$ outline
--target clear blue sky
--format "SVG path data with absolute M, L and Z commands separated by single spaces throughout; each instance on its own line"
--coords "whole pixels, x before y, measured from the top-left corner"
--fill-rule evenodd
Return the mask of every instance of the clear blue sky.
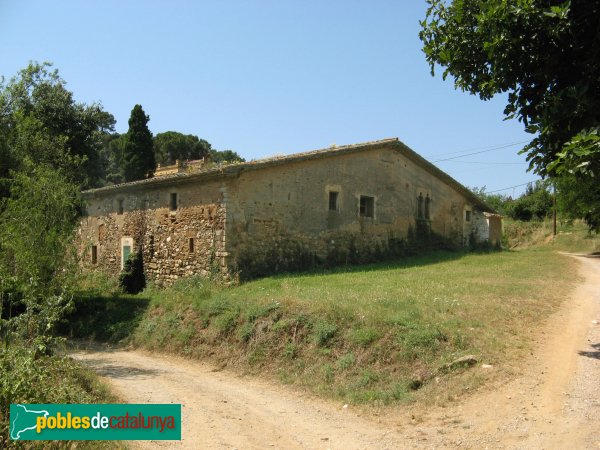
M 425 17 L 426 1 L 292 0 L 163 1 L 151 0 L 55 1 L 0 0 L 0 74 L 9 78 L 31 61 L 52 61 L 79 102 L 99 102 L 117 118 L 116 131 L 125 132 L 131 108 L 139 102 L 150 117 L 149 127 L 154 134 L 170 130 L 198 135 L 220 150 L 231 149 L 250 159 L 386 138 L 395 136 L 431 161 L 529 140 L 520 122 L 503 120 L 504 97 L 487 102 L 454 89 L 452 79 L 431 78 L 418 38 L 419 20 Z M 518 144 L 475 155 L 435 164 L 468 187 L 487 185 L 488 192 L 539 178 L 526 170 L 525 157 L 517 155 Z M 509 195 L 520 194 L 524 187 L 502 192 Z

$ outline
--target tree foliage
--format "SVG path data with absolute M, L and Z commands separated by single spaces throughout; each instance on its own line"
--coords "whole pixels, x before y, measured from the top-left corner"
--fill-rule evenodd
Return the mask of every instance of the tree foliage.
M 594 178 L 583 179 L 579 179 L 572 175 L 559 178 L 556 180 L 557 198 L 557 203 L 558 209 L 562 216 L 568 219 L 584 219 L 588 225 L 591 231 L 600 232 L 600 205 L 598 205 L 598 199 L 600 199 L 600 184 Z
M 488 205 L 494 209 L 497 213 L 503 215 L 507 215 L 507 204 L 511 199 L 504 195 L 496 193 L 491 193 L 489 194 L 485 192 L 486 186 L 480 188 L 476 187 L 470 189 L 472 192 Z
M 485 191 L 485 187 L 481 188 L 472 188 L 472 192 L 493 208 L 500 214 L 508 216 L 515 220 L 529 221 L 532 220 L 542 220 L 550 215 L 553 209 L 553 197 L 550 191 L 550 182 L 546 181 L 538 181 L 528 185 L 525 192 L 516 199 L 496 193 L 488 194 Z
M 153 142 L 152 134 L 148 128 L 149 115 L 146 115 L 141 105 L 135 105 L 131 113 L 129 120 L 129 127 L 123 147 L 121 165 L 121 173 L 124 181 L 127 182 L 143 179 L 153 174 L 156 168 L 156 163 L 154 155 Z
M 51 70 L 51 63 L 31 63 L 5 84 L 0 82 L 0 177 L 3 181 L 0 190 L 0 196 L 6 196 L 9 189 L 10 172 L 22 170 L 24 162 L 48 165 L 55 169 L 61 169 L 83 188 L 99 185 L 102 171 L 99 153 L 102 143 L 102 135 L 114 127 L 114 119 L 112 115 L 104 111 L 100 104 L 86 105 L 75 101 L 71 92 L 67 90 L 65 81 L 59 77 L 57 70 Z
M 189 160 L 197 160 L 208 156 L 212 149 L 210 143 L 203 139 L 199 139 L 196 135 L 185 135 L 181 133 L 172 131 L 157 134 L 154 139 L 154 151 L 157 164 L 166 165 L 174 164 L 178 160 L 182 161 Z
M 51 70 L 51 64 L 31 63 L 7 83 L 0 82 L 0 300 L 2 304 L 0 320 L 0 333 L 6 342 L 10 336 L 16 336 L 33 345 L 36 353 L 47 351 L 54 326 L 70 305 L 70 287 L 73 271 L 69 270 L 73 246 L 71 241 L 82 206 L 79 194 L 81 189 L 96 186 L 101 182 L 103 169 L 99 151 L 103 136 L 114 126 L 114 119 L 97 104 L 88 105 L 77 103 L 56 70 Z
M 224 163 L 230 163 L 243 162 L 246 160 L 240 156 L 237 152 L 230 150 L 221 150 L 223 151 L 215 150 L 211 150 L 210 157 L 212 161 L 219 164 Z
M 57 283 L 62 286 L 61 275 L 66 263 L 65 258 L 71 245 L 70 239 L 74 231 L 81 208 L 82 203 L 77 185 L 69 181 L 62 171 L 54 169 L 46 165 L 37 165 L 26 171 L 15 173 L 11 188 L 10 196 L 5 202 L 3 211 L 0 217 L 0 236 L 3 266 L 8 271 L 8 275 L 17 277 L 24 281 L 33 280 L 37 286 L 45 290 Z
M 549 190 L 549 183 L 545 181 L 539 181 L 534 184 L 529 184 L 524 194 L 517 199 L 507 203 L 506 208 L 507 213 L 512 219 L 525 221 L 536 220 L 542 220 L 551 215 L 553 208 L 553 197 Z
M 46 164 L 38 164 L 14 174 L 11 184 L 10 197 L 5 199 L 0 218 L 0 298 L 3 304 L 2 331 L 5 341 L 15 336 L 34 346 L 36 352 L 47 353 L 52 337 L 53 328 L 70 307 L 70 286 L 73 279 L 73 271 L 67 269 L 74 260 L 70 257 L 73 246 L 72 239 L 81 205 L 79 186 L 69 180 L 62 170 L 53 168 Z
M 508 103 L 505 110 L 506 118 L 516 117 L 525 124 L 526 131 L 537 135 L 525 148 L 532 168 L 542 175 L 558 175 L 568 172 L 577 172 L 589 175 L 600 175 L 600 149 L 598 131 L 600 122 L 600 0 L 516 0 L 512 1 L 498 0 L 428 0 L 429 6 L 426 19 L 421 23 L 420 37 L 424 44 L 424 51 L 433 73 L 437 63 L 444 68 L 443 76 L 452 75 L 457 87 L 487 100 L 500 93 L 508 92 Z
M 124 182 L 122 171 L 123 157 L 126 140 L 126 135 L 117 133 L 106 133 L 103 137 L 103 144 L 100 155 L 103 171 L 103 176 L 102 185 L 117 184 Z

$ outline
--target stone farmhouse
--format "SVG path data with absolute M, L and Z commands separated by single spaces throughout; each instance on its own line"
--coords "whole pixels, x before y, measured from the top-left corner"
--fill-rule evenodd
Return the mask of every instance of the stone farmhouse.
M 301 242 L 304 247 L 323 257 L 334 247 L 350 239 L 361 244 L 382 242 L 391 237 L 406 238 L 417 223 L 425 224 L 434 233 L 458 244 L 468 244 L 470 239 L 495 244 L 501 239 L 501 217 L 458 182 L 394 138 L 346 146 L 335 146 L 325 149 L 235 164 L 211 166 L 200 161 L 159 168 L 153 178 L 85 191 L 87 210 L 79 229 L 79 248 L 85 268 L 117 275 L 132 252 L 142 252 L 146 277 L 158 284 L 167 284 L 182 276 L 220 271 L 224 274 L 237 271 L 242 251 L 266 251 L 290 240 Z

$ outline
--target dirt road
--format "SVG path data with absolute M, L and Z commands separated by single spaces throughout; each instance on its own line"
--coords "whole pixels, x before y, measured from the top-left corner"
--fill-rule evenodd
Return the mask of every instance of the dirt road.
M 490 391 L 480 393 L 457 405 L 429 410 L 416 424 L 404 410 L 387 410 L 384 419 L 362 416 L 351 407 L 327 402 L 263 381 L 245 378 L 218 371 L 207 365 L 169 356 L 147 354 L 137 351 L 80 351 L 72 356 L 84 361 L 106 378 L 124 399 L 132 403 L 182 403 L 183 437 L 181 442 L 139 442 L 135 444 L 141 448 L 261 449 L 266 448 L 299 449 L 503 448 L 520 449 L 600 449 L 600 259 L 579 258 L 581 281 L 573 294 L 543 328 L 533 356 L 526 361 L 515 379 Z

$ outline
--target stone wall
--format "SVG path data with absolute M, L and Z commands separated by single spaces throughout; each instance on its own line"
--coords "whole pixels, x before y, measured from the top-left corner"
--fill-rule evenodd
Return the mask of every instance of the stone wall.
M 290 163 L 283 165 L 242 172 L 240 176 L 229 183 L 227 195 L 228 251 L 234 259 L 241 246 L 263 246 L 262 251 L 278 242 L 279 236 L 295 236 L 315 251 L 318 256 L 325 258 L 335 241 L 353 239 L 359 245 L 382 245 L 390 238 L 406 238 L 410 227 L 414 228 L 419 215 L 419 196 L 428 200 L 428 216 L 425 220 L 433 232 L 461 246 L 464 236 L 471 232 L 471 225 L 464 222 L 463 212 L 465 208 L 473 208 L 466 198 L 435 175 L 425 170 L 395 149 L 384 146 L 377 150 L 340 155 L 334 157 Z M 361 216 L 361 196 L 374 198 L 373 218 Z M 337 192 L 337 207 L 330 211 L 329 192 Z
M 132 250 L 143 253 L 144 266 L 147 279 L 161 285 L 169 284 L 180 277 L 195 274 L 207 275 L 213 271 L 227 273 L 225 247 L 226 209 L 222 199 L 222 190 L 219 184 L 209 183 L 200 189 L 193 184 L 92 196 L 88 196 L 88 215 L 82 219 L 79 231 L 81 259 L 85 268 L 103 271 L 111 276 L 119 274 L 122 267 L 122 248 L 128 238 L 132 241 Z M 177 209 L 171 210 L 171 194 L 177 194 Z M 92 246 L 96 246 L 97 262 L 92 261 Z M 120 205 L 124 208 L 121 214 Z
M 148 278 L 159 284 L 169 284 L 179 277 L 195 274 L 205 275 L 217 271 L 226 276 L 239 267 L 239 259 L 254 254 L 264 267 L 265 274 L 282 260 L 292 268 L 299 267 L 313 257 L 325 261 L 337 252 L 340 260 L 356 251 L 374 255 L 409 238 L 410 230 L 422 229 L 457 245 L 466 245 L 474 231 L 483 233 L 485 218 L 476 211 L 482 205 L 461 186 L 396 140 L 367 144 L 368 151 L 330 151 L 302 154 L 295 157 L 253 162 L 217 168 L 196 174 L 177 174 L 111 188 L 104 188 L 86 193 L 88 215 L 81 221 L 80 248 L 85 265 L 116 275 L 121 271 L 123 248 L 130 241 L 133 249 L 142 252 Z M 97 261 L 91 262 L 91 245 L 96 247 Z M 171 204 L 173 194 L 177 203 L 174 209 Z

